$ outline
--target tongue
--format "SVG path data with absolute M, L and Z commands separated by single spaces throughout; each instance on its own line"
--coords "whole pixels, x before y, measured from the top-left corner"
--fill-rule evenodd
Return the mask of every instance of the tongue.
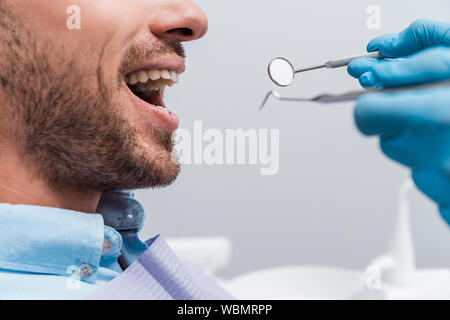
M 140 92 L 138 95 L 138 97 L 146 102 L 155 106 L 160 106 L 165 107 L 163 100 L 159 91 L 149 91 L 145 92 Z

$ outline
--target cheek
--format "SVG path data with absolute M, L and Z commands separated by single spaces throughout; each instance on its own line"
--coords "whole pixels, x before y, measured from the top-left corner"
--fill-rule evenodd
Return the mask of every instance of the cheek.
M 81 30 L 87 32 L 89 37 L 96 36 L 107 39 L 122 37 L 122 40 L 128 36 L 130 37 L 136 33 L 142 27 L 142 23 L 145 23 L 145 12 L 142 8 L 141 0 L 129 0 L 125 1 L 121 0 L 78 0 L 77 2 L 81 10 L 82 26 Z
M 133 128 L 137 131 L 140 136 L 144 136 L 148 135 L 148 129 L 152 127 L 148 124 L 151 124 L 151 119 L 147 117 L 147 115 L 141 113 L 134 104 L 127 103 L 126 106 L 120 106 L 123 110 L 123 116 L 126 118 L 132 128 Z M 124 94 L 120 101 L 129 101 L 129 98 L 127 94 Z
M 137 0 L 46 0 L 20 0 L 13 9 L 19 13 L 20 17 L 24 17 L 27 24 L 41 36 L 46 39 L 68 41 L 79 48 L 85 48 L 88 46 L 103 46 L 109 41 L 115 38 L 122 37 L 122 41 L 126 37 L 132 37 L 145 21 L 146 14 L 142 7 L 142 1 Z M 67 24 L 75 20 L 80 22 L 81 29 L 77 30 L 70 29 Z M 70 6 L 75 6 L 79 8 L 79 11 L 69 11 Z
M 67 7 L 71 4 L 66 0 L 48 0 L 44 1 L 38 0 L 22 0 L 13 4 L 13 11 L 18 14 L 20 18 L 23 18 L 24 23 L 37 33 L 43 34 L 44 33 L 51 32 L 53 36 L 55 31 L 64 31 L 65 27 L 66 13 Z

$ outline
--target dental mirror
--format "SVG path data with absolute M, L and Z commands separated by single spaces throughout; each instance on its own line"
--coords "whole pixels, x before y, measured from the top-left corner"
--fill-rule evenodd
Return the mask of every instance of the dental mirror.
M 296 70 L 293 66 L 291 62 L 284 58 L 279 57 L 274 59 L 270 61 L 268 68 L 269 77 L 273 82 L 279 86 L 284 87 L 291 85 L 297 73 L 309 71 L 324 68 L 336 68 L 343 67 L 347 66 L 350 62 L 356 59 L 364 58 L 368 58 L 385 59 L 378 51 L 362 55 L 343 58 L 336 59 L 328 61 L 322 64 L 308 67 Z
M 279 86 L 284 87 L 291 85 L 294 79 L 295 75 L 295 71 L 293 66 L 287 59 L 283 58 L 275 58 L 269 63 L 268 70 L 269 76 L 272 81 Z

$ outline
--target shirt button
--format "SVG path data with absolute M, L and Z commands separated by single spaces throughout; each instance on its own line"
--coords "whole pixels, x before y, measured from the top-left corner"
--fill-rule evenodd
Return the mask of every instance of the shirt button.
M 111 249 L 111 245 L 109 241 L 105 239 L 103 243 L 102 254 L 103 255 L 104 255 Z
M 79 266 L 79 276 L 82 278 L 87 278 L 91 276 L 93 272 L 93 269 L 91 265 L 89 264 L 84 263 Z

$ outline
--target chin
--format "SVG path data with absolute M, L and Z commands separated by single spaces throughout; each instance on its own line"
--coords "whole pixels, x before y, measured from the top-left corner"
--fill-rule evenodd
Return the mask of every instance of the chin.
M 147 151 L 147 156 L 144 165 L 137 165 L 133 170 L 136 174 L 130 186 L 120 189 L 136 189 L 159 188 L 168 186 L 175 182 L 181 170 L 181 167 L 176 156 L 171 151 L 165 150 L 160 150 L 156 151 Z

